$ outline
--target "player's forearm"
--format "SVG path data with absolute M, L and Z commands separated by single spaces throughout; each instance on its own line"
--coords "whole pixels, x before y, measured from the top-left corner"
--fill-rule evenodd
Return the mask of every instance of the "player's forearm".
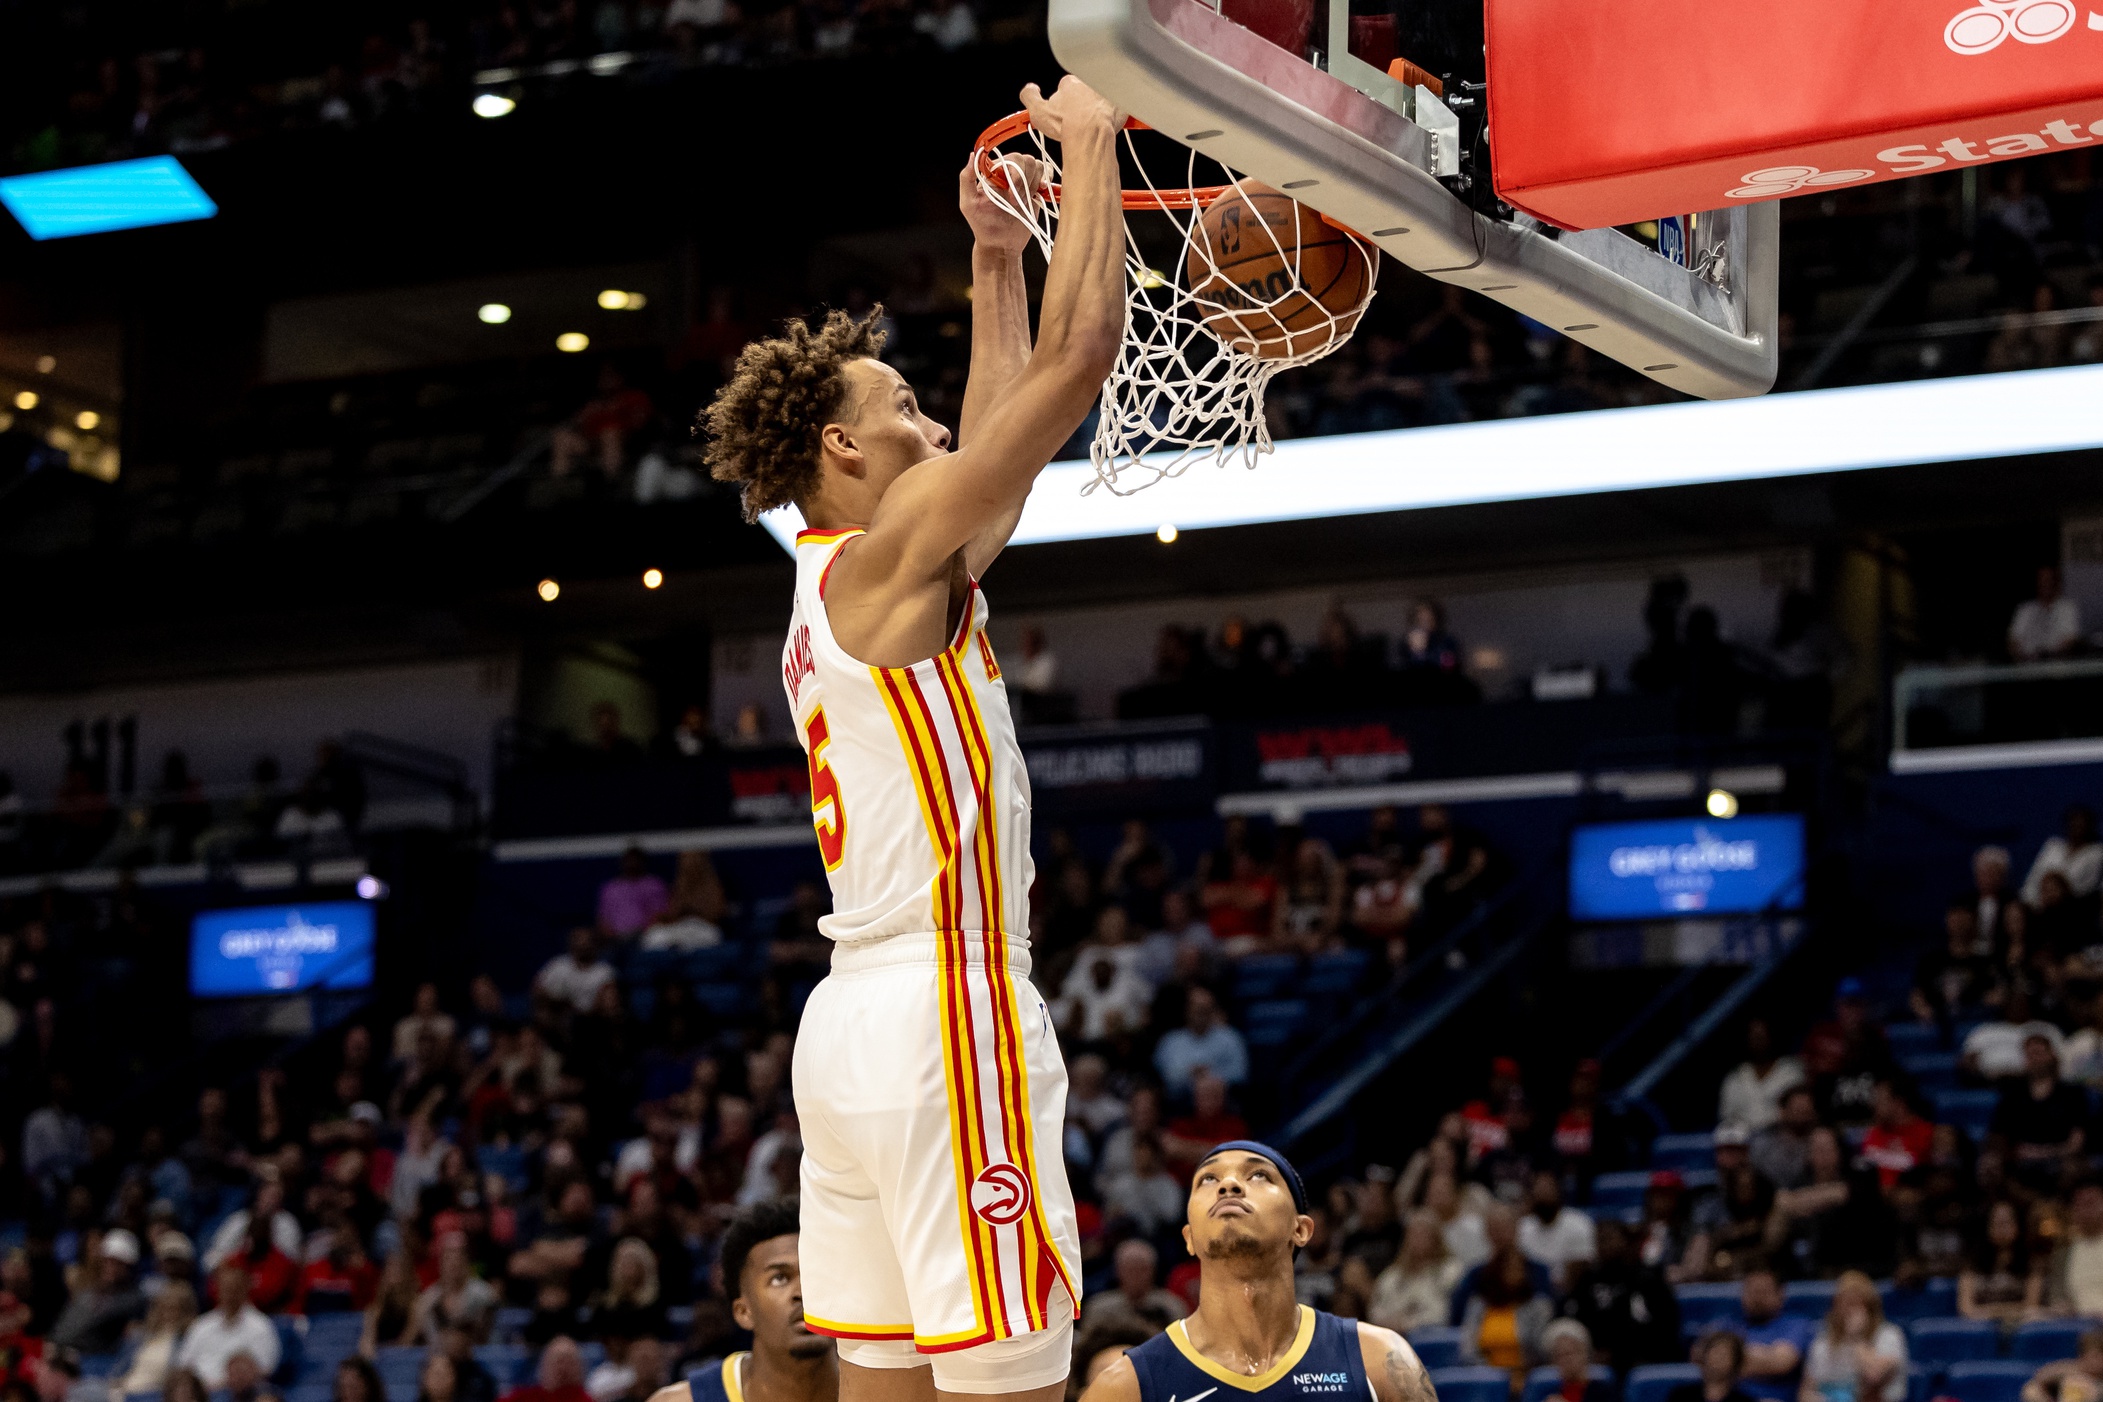
M 971 363 L 959 422 L 958 445 L 968 444 L 990 406 L 998 402 L 1027 364 L 1031 348 L 1027 295 L 1020 251 L 974 247 L 972 262 L 972 338 Z
M 1036 355 L 1083 382 L 1079 399 L 1084 408 L 1114 364 L 1125 321 L 1124 231 L 1117 159 L 1117 131 L 1105 121 L 1068 131 L 1062 146 L 1063 176 L 1059 229 L 1048 268 Z

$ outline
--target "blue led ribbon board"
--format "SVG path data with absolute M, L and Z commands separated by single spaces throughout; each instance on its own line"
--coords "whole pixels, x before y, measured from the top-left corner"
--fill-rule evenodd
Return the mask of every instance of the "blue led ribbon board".
M 32 238 L 38 241 L 212 218 L 219 209 L 174 157 L 160 156 L 9 177 L 0 180 L 0 201 Z
M 1569 872 L 1569 915 L 1576 921 L 1624 921 L 1801 910 L 1805 864 L 1805 825 L 1801 815 L 1773 814 L 1725 820 L 1683 819 L 1578 826 L 1572 833 Z

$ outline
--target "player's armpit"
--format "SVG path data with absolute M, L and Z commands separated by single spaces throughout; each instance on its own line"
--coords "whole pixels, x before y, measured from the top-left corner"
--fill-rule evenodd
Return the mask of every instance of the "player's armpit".
M 1082 1393 L 1080 1402 L 1140 1402 L 1140 1389 L 1135 1370 L 1128 1357 L 1119 1356 Z M 1090 1361 L 1086 1357 L 1075 1360 L 1078 1368 L 1085 1369 Z
M 650 1396 L 649 1402 L 692 1402 L 692 1394 L 690 1386 L 687 1382 L 682 1381 L 660 1388 Z
M 1395 1331 L 1361 1322 L 1358 1326 L 1363 1364 L 1379 1402 L 1436 1402 L 1436 1394 L 1424 1365 L 1407 1342 Z

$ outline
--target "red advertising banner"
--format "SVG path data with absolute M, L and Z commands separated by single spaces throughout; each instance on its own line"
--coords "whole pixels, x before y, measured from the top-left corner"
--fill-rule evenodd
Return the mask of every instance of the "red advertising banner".
M 1485 0 L 1490 141 L 1497 194 L 1513 206 L 1562 228 L 1596 228 L 2103 144 L 2103 0 L 1767 0 L 1751 5 L 1664 5 L 1655 0 Z

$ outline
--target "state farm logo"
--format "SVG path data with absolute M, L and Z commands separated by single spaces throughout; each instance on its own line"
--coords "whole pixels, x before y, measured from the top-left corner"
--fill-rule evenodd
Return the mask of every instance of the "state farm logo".
M 983 1220 L 994 1226 L 1007 1226 L 1019 1221 L 1029 1210 L 1032 1200 L 1030 1184 L 1026 1176 L 1013 1164 L 1000 1163 L 989 1166 L 978 1174 L 971 1188 L 971 1205 L 974 1212 Z
M 1944 41 L 1947 47 L 1961 56 L 1974 56 L 1992 52 L 2008 40 L 2034 45 L 2052 42 L 2072 30 L 2079 16 L 2075 0 L 1983 0 L 1953 17 L 1945 28 Z M 2089 13 L 2089 28 L 2103 30 L 2103 14 Z
M 1808 188 L 1839 185 L 1871 178 L 1877 173 L 1866 169 L 1826 171 L 1814 166 L 1793 165 L 1768 168 L 1748 173 L 1742 177 L 1744 184 L 1727 192 L 1727 197 L 1738 199 L 1772 199 L 1798 193 Z

